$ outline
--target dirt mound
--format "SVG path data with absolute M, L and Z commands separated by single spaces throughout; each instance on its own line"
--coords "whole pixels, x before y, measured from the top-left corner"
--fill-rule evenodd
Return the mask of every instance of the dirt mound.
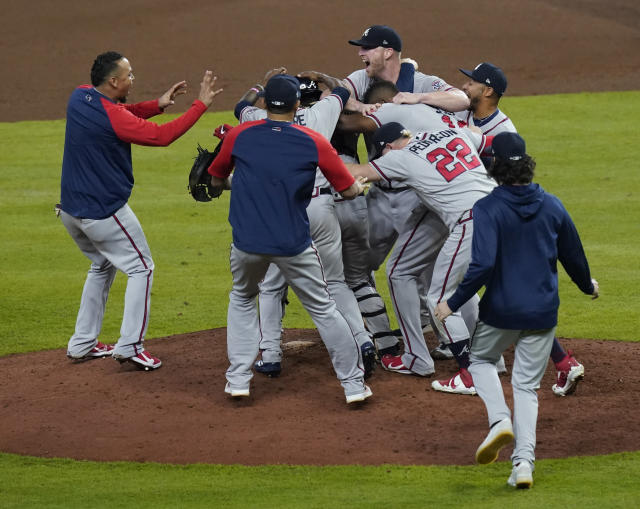
M 178 463 L 267 464 L 470 464 L 488 428 L 484 406 L 478 397 L 451 395 L 432 391 L 429 379 L 391 373 L 378 368 L 369 383 L 375 395 L 358 408 L 348 408 L 320 337 L 312 330 L 286 330 L 284 341 L 312 340 L 312 346 L 287 350 L 281 377 L 273 379 L 255 374 L 249 399 L 236 402 L 223 393 L 227 365 L 225 328 L 147 341 L 148 348 L 163 360 L 163 367 L 155 372 L 142 372 L 127 364 L 122 365 L 108 358 L 75 363 L 66 358 L 64 349 L 0 357 L 0 407 L 3 412 L 0 451 L 40 456 L 100 460 L 152 461 Z M 628 433 L 638 421 L 640 374 L 624 368 L 625 359 L 639 357 L 640 344 L 609 341 L 562 340 L 563 346 L 575 349 L 577 358 L 586 366 L 586 377 L 573 395 L 559 399 L 550 392 L 556 372 L 550 363 L 540 390 L 537 458 L 557 458 L 572 455 L 591 455 L 640 449 L 640 434 Z M 456 371 L 454 361 L 436 362 L 437 377 L 446 377 Z M 508 399 L 512 395 L 507 378 L 502 380 Z M 506 354 L 508 368 L 513 356 Z M 509 449 L 500 458 L 508 459 Z

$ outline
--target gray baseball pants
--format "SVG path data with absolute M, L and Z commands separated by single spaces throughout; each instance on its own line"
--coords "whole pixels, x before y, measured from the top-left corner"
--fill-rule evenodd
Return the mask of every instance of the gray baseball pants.
M 556 328 L 541 330 L 515 330 L 495 328 L 479 321 L 471 342 L 469 371 L 472 376 L 477 393 L 483 401 L 487 410 L 489 425 L 505 418 L 510 418 L 511 414 L 505 400 L 496 365 L 502 354 L 510 345 L 515 345 L 515 355 L 511 381 L 513 389 L 513 423 L 515 439 L 515 447 L 511 458 L 514 465 L 526 460 L 533 463 L 535 459 L 536 427 L 538 412 L 538 400 L 537 393 L 547 365 L 552 346 Z
M 67 230 L 80 249 L 92 261 L 84 286 L 74 333 L 68 343 L 68 353 L 75 357 L 80 357 L 88 353 L 96 344 L 101 330 L 105 308 L 110 288 L 118 269 L 128 276 L 125 294 L 124 310 L 120 334 L 113 353 L 125 357 L 131 357 L 143 351 L 143 340 L 148 327 L 150 300 L 154 266 L 149 247 L 139 221 L 129 206 L 126 204 L 109 217 L 99 220 L 73 217 L 62 210 L 60 217 Z
M 345 282 L 342 258 L 342 248 L 340 228 L 336 214 L 333 196 L 329 194 L 324 194 L 313 197 L 307 209 L 313 243 L 318 252 L 329 291 L 338 309 L 347 321 L 360 346 L 371 340 L 365 328 L 355 296 Z M 268 270 L 260 286 L 260 324 L 262 331 L 262 338 L 259 349 L 263 351 L 262 359 L 266 362 L 279 362 L 282 356 L 280 344 L 281 328 L 287 285 L 284 277 L 278 266 L 272 265 Z
M 328 351 L 336 374 L 347 396 L 362 392 L 364 388 L 364 369 L 359 346 L 346 320 L 338 310 L 330 294 L 317 251 L 313 245 L 297 255 L 290 257 L 247 253 L 231 245 L 230 266 L 234 284 L 230 293 L 227 322 L 227 348 L 230 365 L 225 376 L 231 389 L 247 389 L 253 376 L 252 368 L 259 351 L 260 336 L 257 301 L 259 286 L 271 262 L 277 266 L 313 320 Z

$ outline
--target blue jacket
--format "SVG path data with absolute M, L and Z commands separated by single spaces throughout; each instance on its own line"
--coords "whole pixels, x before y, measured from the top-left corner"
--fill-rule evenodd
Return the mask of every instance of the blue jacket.
M 197 99 L 187 112 L 170 122 L 159 125 L 145 119 L 162 113 L 157 100 L 140 102 L 135 104 L 119 104 L 108 98 L 91 86 L 85 85 L 75 89 L 68 101 L 64 153 L 63 157 L 61 183 L 61 208 L 71 216 L 94 219 L 103 219 L 110 216 L 128 201 L 134 182 L 131 158 L 131 143 L 149 146 L 166 146 L 187 131 L 206 110 L 206 106 Z
M 310 227 L 306 210 L 312 197 L 317 166 L 322 171 L 336 191 L 342 191 L 350 187 L 355 180 L 328 141 L 319 133 L 300 125 L 264 119 L 245 123 L 231 129 L 225 137 L 220 151 L 209 168 L 209 174 L 225 179 L 234 169 L 230 203 L 229 220 L 232 227 L 233 243 L 237 248 L 249 253 L 285 256 L 296 256 L 311 245 Z
M 473 208 L 474 226 L 471 263 L 462 282 L 447 303 L 454 312 L 483 286 L 487 287 L 480 303 L 480 320 L 496 328 L 525 330 L 530 329 L 547 329 L 556 326 L 559 303 L 557 264 L 559 260 L 575 284 L 586 294 L 594 293 L 589 268 L 578 233 L 568 213 L 558 198 L 545 192 L 537 183 L 524 186 L 498 186 L 487 196 L 477 201 Z

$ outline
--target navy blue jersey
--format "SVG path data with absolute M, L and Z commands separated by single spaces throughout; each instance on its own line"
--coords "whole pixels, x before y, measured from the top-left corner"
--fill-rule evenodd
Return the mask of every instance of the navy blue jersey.
M 336 191 L 342 191 L 354 184 L 354 179 L 329 143 L 323 136 L 308 128 L 290 123 L 266 119 L 241 124 L 230 131 L 225 138 L 220 152 L 209 169 L 209 173 L 220 178 L 226 178 L 234 167 L 229 218 L 233 231 L 233 241 L 235 246 L 245 252 L 286 256 L 295 256 L 305 250 L 311 243 L 309 224 L 306 209 L 310 201 L 318 166 Z
M 61 182 L 61 209 L 73 216 L 94 219 L 102 219 L 110 216 L 128 201 L 134 182 L 131 158 L 131 143 L 155 146 L 166 146 L 189 129 L 206 110 L 206 106 L 197 100 L 185 114 L 161 126 L 144 119 L 162 113 L 157 100 L 128 105 L 116 103 L 91 86 L 81 86 L 72 92 L 67 109 L 67 118 Z

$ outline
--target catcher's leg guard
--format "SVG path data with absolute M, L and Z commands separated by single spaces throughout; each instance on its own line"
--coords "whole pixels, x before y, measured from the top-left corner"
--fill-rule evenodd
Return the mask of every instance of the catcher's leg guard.
M 359 308 L 368 331 L 372 334 L 377 351 L 394 347 L 398 344 L 398 339 L 393 333 L 390 328 L 390 324 L 385 304 L 381 297 L 371 285 L 364 283 L 353 289 Z

